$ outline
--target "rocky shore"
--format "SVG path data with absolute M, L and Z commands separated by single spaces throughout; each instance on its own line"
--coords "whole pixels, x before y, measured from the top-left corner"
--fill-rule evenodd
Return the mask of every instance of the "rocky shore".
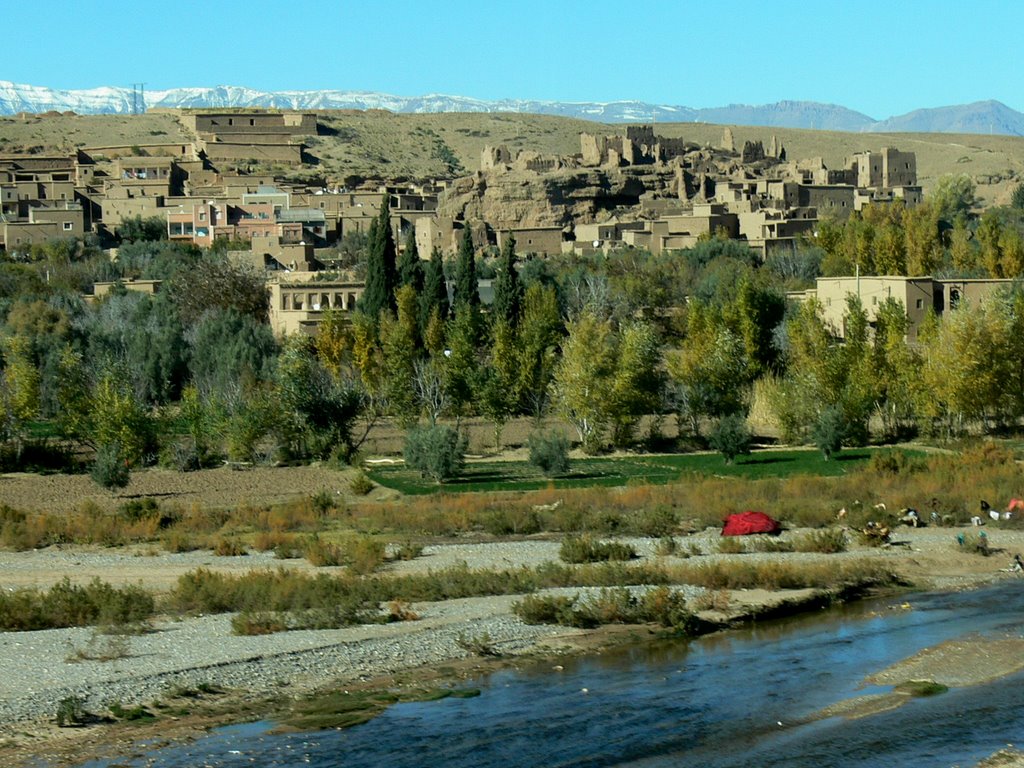
M 0 756 L 23 754 L 55 731 L 51 723 L 61 699 L 79 697 L 89 711 L 106 712 L 113 705 L 145 704 L 200 685 L 241 692 L 252 700 L 299 695 L 330 682 L 355 682 L 422 668 L 433 668 L 473 656 L 473 641 L 483 640 L 504 657 L 533 652 L 555 653 L 575 646 L 586 634 L 581 630 L 524 624 L 511 610 L 518 596 L 495 596 L 411 605 L 418 620 L 329 630 L 297 631 L 252 637 L 232 635 L 229 615 L 160 618 L 149 633 L 130 636 L 105 636 L 86 628 L 0 634 Z M 201 565 L 231 572 L 281 564 L 264 556 L 218 558 L 207 552 L 174 555 L 104 550 L 48 550 L 32 553 L 0 553 L 0 572 L 19 585 L 47 586 L 66 574 L 83 581 L 98 572 L 117 584 L 119 569 L 148 574 L 140 582 L 152 589 L 168 589 L 178 575 Z M 956 588 L 1019 575 L 1000 572 L 1014 552 L 1024 549 L 1024 531 L 1000 531 L 994 543 L 1001 551 L 988 559 L 955 551 L 955 530 L 934 528 L 900 532 L 900 545 L 881 550 L 854 550 L 834 555 L 784 553 L 731 555 L 707 554 L 698 558 L 709 562 L 725 558 L 778 560 L 871 557 L 886 559 L 919 585 Z M 463 563 L 470 567 L 509 568 L 558 560 L 558 543 L 547 539 L 430 546 L 419 559 L 386 566 L 397 573 L 425 572 Z M 816 597 L 811 589 L 789 593 L 743 590 L 730 595 L 732 616 L 751 615 L 785 601 L 794 607 Z M 684 541 L 712 553 L 718 532 L 708 530 Z M 643 558 L 654 558 L 655 540 L 629 539 Z M 679 587 L 691 603 L 704 592 L 700 587 Z M 84 658 L 102 654 L 104 648 L 116 651 L 108 661 Z M 551 590 L 567 594 L 587 593 L 586 589 Z M 298 560 L 291 566 L 307 568 Z

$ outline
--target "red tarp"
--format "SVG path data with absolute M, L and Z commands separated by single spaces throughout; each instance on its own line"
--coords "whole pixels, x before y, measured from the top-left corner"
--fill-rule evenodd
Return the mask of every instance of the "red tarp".
M 721 536 L 733 536 L 768 533 L 775 533 L 781 530 L 780 523 L 763 512 L 753 511 L 747 511 L 729 515 L 725 520 Z

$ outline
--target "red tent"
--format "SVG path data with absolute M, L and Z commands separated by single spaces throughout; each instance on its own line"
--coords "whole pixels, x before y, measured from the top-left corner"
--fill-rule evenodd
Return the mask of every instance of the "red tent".
M 739 513 L 731 514 L 725 519 L 721 536 L 734 536 L 754 534 L 770 534 L 779 532 L 781 528 L 780 523 L 765 513 L 757 511 L 746 511 Z

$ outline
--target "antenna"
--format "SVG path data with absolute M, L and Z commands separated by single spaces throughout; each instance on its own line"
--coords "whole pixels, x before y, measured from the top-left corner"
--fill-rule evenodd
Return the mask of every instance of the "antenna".
M 146 112 L 144 91 L 145 83 L 132 83 L 132 114 L 137 115 Z

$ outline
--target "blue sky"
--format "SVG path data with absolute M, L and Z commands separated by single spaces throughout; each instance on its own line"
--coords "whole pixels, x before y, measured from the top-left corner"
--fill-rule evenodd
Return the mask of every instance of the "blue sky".
M 838 103 L 879 119 L 918 108 L 996 99 L 1024 112 L 1017 39 L 1024 28 L 1024 2 L 983 0 L 905 0 L 803 3 L 786 0 L 674 1 L 444 0 L 329 1 L 189 0 L 156 3 L 149 0 L 51 0 L 5 3 L 2 20 L 6 33 L 0 79 L 67 89 L 146 82 L 148 89 L 229 84 L 268 90 L 371 90 L 406 96 L 441 93 L 478 97 L 589 101 L 636 100 L 701 108 L 736 103 L 761 104 L 787 99 Z

